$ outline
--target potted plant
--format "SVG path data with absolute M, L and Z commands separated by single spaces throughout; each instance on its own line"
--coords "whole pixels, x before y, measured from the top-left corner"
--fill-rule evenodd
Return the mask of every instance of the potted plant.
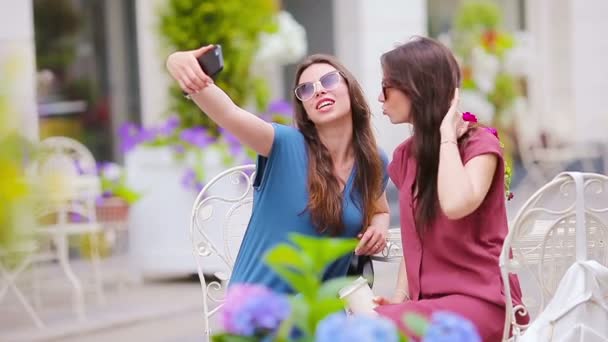
M 344 305 L 337 295 L 340 289 L 354 280 L 346 277 L 333 279 L 323 283 L 322 278 L 326 266 L 340 257 L 353 252 L 358 241 L 354 239 L 319 238 L 294 234 L 290 236 L 291 243 L 279 244 L 266 254 L 265 262 L 300 294 L 291 296 L 275 293 L 261 285 L 236 284 L 229 288 L 221 314 L 222 331 L 211 337 L 214 342 L 247 341 L 302 341 L 335 342 L 383 341 L 388 342 L 407 341 L 414 337 L 426 342 L 481 342 L 479 334 L 471 322 L 456 314 L 448 312 L 436 312 L 429 320 L 413 314 L 406 314 L 403 318 L 404 323 L 415 336 L 406 336 L 399 332 L 392 321 L 377 316 L 367 315 L 355 315 L 347 316 L 344 311 Z
M 97 220 L 101 222 L 126 222 L 128 217 L 129 206 L 136 202 L 140 197 L 139 193 L 131 189 L 128 185 L 124 168 L 118 164 L 113 162 L 103 162 L 98 165 L 98 174 L 101 182 L 102 194 L 96 201 L 96 212 Z

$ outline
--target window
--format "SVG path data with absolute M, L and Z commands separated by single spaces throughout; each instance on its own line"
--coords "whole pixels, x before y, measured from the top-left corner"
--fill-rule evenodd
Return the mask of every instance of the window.
M 88 0 L 34 0 L 34 13 L 36 56 L 38 79 L 37 99 L 41 138 L 60 135 L 74 138 L 85 144 L 93 153 L 97 161 L 117 159 L 116 127 L 126 120 L 139 121 L 139 112 L 137 62 L 135 35 L 135 9 L 134 0 L 118 1 Z

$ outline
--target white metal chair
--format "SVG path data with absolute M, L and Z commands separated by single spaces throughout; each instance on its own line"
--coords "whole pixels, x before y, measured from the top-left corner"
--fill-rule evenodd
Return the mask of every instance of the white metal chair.
M 191 217 L 190 231 L 191 239 L 203 296 L 203 314 L 206 338 L 209 339 L 211 334 L 210 319 L 216 314 L 223 304 L 225 287 L 230 277 L 236 257 L 251 215 L 253 196 L 253 182 L 255 178 L 256 165 L 251 164 L 231 168 L 219 174 L 206 184 L 197 197 L 194 204 Z M 205 277 L 211 275 L 217 278 L 208 283 Z M 212 308 L 212 302 L 217 305 Z
M 28 167 L 28 175 L 38 189 L 41 196 L 35 215 L 40 218 L 51 217 L 50 223 L 42 220 L 36 232 L 39 239 L 50 239 L 55 250 L 56 257 L 73 290 L 74 311 L 80 319 L 84 319 L 85 303 L 82 283 L 73 271 L 69 261 L 68 248 L 68 237 L 74 235 L 81 235 L 88 234 L 92 246 L 91 255 L 95 291 L 99 302 L 104 303 L 103 283 L 97 239 L 102 229 L 96 218 L 96 200 L 101 194 L 101 184 L 97 175 L 95 159 L 89 150 L 83 145 L 77 141 L 66 137 L 50 137 L 40 142 L 37 156 Z M 78 220 L 71 219 L 70 216 L 78 216 Z
M 38 253 L 38 246 L 32 241 L 13 246 L 10 250 L 0 249 L 0 303 L 9 292 L 13 292 L 19 302 L 23 307 L 34 323 L 38 328 L 42 328 L 46 326 L 27 297 L 17 285 L 17 281 L 20 275 L 26 271 L 34 263 L 38 261 L 48 260 Z M 10 258 L 15 256 L 17 261 L 12 267 L 3 262 L 4 258 Z
M 519 325 L 516 320 L 516 315 L 528 312 L 533 320 L 544 308 L 553 295 L 564 273 L 577 259 L 576 252 L 586 251 L 586 258 L 595 260 L 608 266 L 608 177 L 600 174 L 571 172 L 573 173 L 561 173 L 531 196 L 519 211 L 512 223 L 504 244 L 500 258 L 500 265 L 504 287 L 505 298 L 507 303 L 511 302 L 509 274 L 516 273 L 521 283 L 525 308 L 507 306 L 503 337 L 504 341 L 515 340 L 525 332 L 527 325 Z M 585 234 L 580 234 L 576 239 L 576 231 L 585 230 Z

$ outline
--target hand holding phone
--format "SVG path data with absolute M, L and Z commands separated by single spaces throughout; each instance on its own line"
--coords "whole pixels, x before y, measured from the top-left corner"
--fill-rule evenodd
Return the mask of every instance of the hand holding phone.
M 201 67 L 206 74 L 211 77 L 215 79 L 219 73 L 223 70 L 224 65 L 222 52 L 221 45 L 215 44 L 213 49 L 207 52 L 201 56 L 197 59 Z
M 204 73 L 211 78 L 215 79 L 219 73 L 223 70 L 224 65 L 222 52 L 221 45 L 217 44 L 213 46 L 213 48 L 197 58 L 197 60 Z M 190 100 L 191 98 L 187 92 L 183 91 L 183 95 Z

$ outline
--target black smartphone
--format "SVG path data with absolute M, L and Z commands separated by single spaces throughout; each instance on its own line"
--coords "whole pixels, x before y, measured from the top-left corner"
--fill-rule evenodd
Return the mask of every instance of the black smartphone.
M 222 45 L 216 44 L 213 49 L 209 51 L 200 57 L 198 59 L 199 64 L 207 75 L 214 78 L 223 70 L 224 64 L 221 46 Z

